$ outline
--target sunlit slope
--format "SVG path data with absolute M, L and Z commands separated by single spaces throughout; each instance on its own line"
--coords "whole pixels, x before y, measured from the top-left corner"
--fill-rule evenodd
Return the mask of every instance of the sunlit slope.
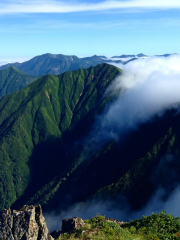
M 8 94 L 16 91 L 21 89 L 25 87 L 37 79 L 37 77 L 31 76 L 28 75 L 14 67 L 10 67 L 6 69 L 0 71 L 0 98 Z
M 67 154 L 71 155 L 68 144 L 71 144 L 73 138 L 83 134 L 83 129 L 88 129 L 91 125 L 96 112 L 100 111 L 108 99 L 102 97 L 108 84 L 121 72 L 116 68 L 106 64 L 102 64 L 95 67 L 91 67 L 86 70 L 79 70 L 72 72 L 67 72 L 59 76 L 47 75 L 42 77 L 24 89 L 8 95 L 4 97 L 0 100 L 0 209 L 7 208 L 21 196 L 26 196 L 54 178 L 57 174 L 63 176 L 72 168 L 74 159 L 70 157 L 68 158 Z M 78 131 L 73 131 L 79 127 Z M 72 135 L 72 139 L 67 138 Z M 29 184 L 33 184 L 28 189 Z

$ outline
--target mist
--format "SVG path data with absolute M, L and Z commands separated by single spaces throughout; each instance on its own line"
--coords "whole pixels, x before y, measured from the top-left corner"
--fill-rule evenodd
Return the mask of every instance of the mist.
M 119 141 L 130 131 L 136 130 L 140 125 L 146 122 L 151 121 L 154 116 L 162 116 L 165 111 L 172 108 L 179 109 L 180 103 L 180 55 L 173 55 L 169 57 L 155 57 L 135 60 L 125 65 L 113 63 L 114 65 L 122 69 L 123 73 L 119 76 L 116 77 L 105 93 L 105 97 L 108 96 L 114 97 L 115 100 L 106 108 L 103 114 L 97 117 L 94 125 L 90 134 L 86 139 L 87 143 L 84 149 L 84 155 L 89 155 L 89 152 L 95 152 L 102 148 L 107 143 L 111 141 Z
M 123 70 L 123 74 L 116 77 L 105 93 L 104 97 L 110 96 L 115 99 L 107 106 L 102 114 L 96 117 L 95 122 L 90 133 L 85 140 L 85 146 L 83 152 L 84 159 L 89 155 L 102 148 L 107 143 L 111 141 L 119 141 L 123 142 L 123 138 L 128 132 L 136 130 L 142 124 L 152 120 L 155 115 L 162 116 L 166 110 L 174 108 L 180 110 L 180 55 L 165 57 L 155 57 L 135 60 L 125 65 L 119 64 L 113 64 Z M 151 215 L 152 212 L 158 213 L 164 210 L 175 216 L 180 216 L 180 211 L 177 206 L 180 201 L 180 186 L 178 186 L 179 177 L 176 173 L 176 165 L 171 164 L 176 161 L 176 156 L 166 155 L 161 159 L 159 164 L 152 174 L 152 182 L 157 185 L 156 191 L 145 207 L 138 211 L 133 211 L 124 196 L 119 196 L 117 208 L 117 201 L 102 201 L 98 200 L 80 204 L 75 204 L 68 209 L 58 214 L 57 213 L 45 214 L 48 226 L 51 231 L 61 228 L 61 219 L 78 216 L 84 219 L 88 219 L 96 215 L 97 213 L 123 221 L 129 221 L 138 218 L 142 218 L 142 215 Z M 172 174 L 168 170 L 171 169 Z
M 132 211 L 131 207 L 128 203 L 125 197 L 121 196 L 119 197 L 119 201 L 117 206 L 117 201 L 101 201 L 93 200 L 89 202 L 75 204 L 60 213 L 54 212 L 44 214 L 49 231 L 51 232 L 55 230 L 61 230 L 62 222 L 63 219 L 75 217 L 79 217 L 85 220 L 94 217 L 99 213 L 107 218 L 112 218 L 116 219 L 120 221 L 129 222 L 129 221 L 142 218 L 142 216 L 150 216 L 153 212 L 157 214 L 165 210 L 167 214 L 171 214 L 175 217 L 180 217 L 180 211 L 179 207 L 180 197 L 180 186 L 177 186 L 168 198 L 169 199 L 165 200 L 163 198 L 167 191 L 162 188 L 158 188 L 146 206 L 140 210 L 136 211 Z
M 165 210 L 167 214 L 171 214 L 175 217 L 180 217 L 180 210 L 179 206 L 180 198 L 180 186 L 178 185 L 179 179 L 179 174 L 177 171 L 177 167 L 178 159 L 176 155 L 168 154 L 163 156 L 151 175 L 151 182 L 155 184 L 157 188 L 155 192 L 146 205 L 141 209 L 136 211 L 132 209 L 132 208 L 125 196 L 119 195 L 115 198 L 111 200 L 105 200 L 97 199 L 82 203 L 78 203 L 74 204 L 66 210 L 59 212 L 49 212 L 44 214 L 50 232 L 61 229 L 62 220 L 66 218 L 79 217 L 85 220 L 94 217 L 99 213 L 107 218 L 113 218 L 121 221 L 128 222 L 136 219 L 140 219 L 144 216 L 150 216 L 153 212 L 157 214 Z

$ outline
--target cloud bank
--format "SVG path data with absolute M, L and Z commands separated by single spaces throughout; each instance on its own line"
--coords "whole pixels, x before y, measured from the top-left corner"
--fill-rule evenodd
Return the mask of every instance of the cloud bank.
M 107 91 L 106 95 L 116 96 L 116 100 L 109 106 L 101 116 L 98 116 L 89 137 L 87 139 L 88 142 L 84 150 L 85 153 L 91 151 L 93 152 L 100 149 L 105 144 L 110 141 L 117 141 L 122 139 L 127 132 L 137 129 L 140 124 L 150 121 L 156 115 L 160 116 L 168 109 L 180 107 L 180 55 L 174 55 L 166 58 L 162 57 L 155 57 L 143 59 L 139 59 L 131 62 L 125 65 L 119 64 L 113 64 L 123 69 L 123 75 L 117 77 Z
M 152 197 L 149 200 L 146 206 L 141 209 L 136 211 L 132 209 L 126 198 L 122 194 L 112 200 L 103 200 L 97 199 L 82 203 L 73 204 L 71 207 L 60 212 L 56 211 L 51 213 L 47 212 L 44 215 L 46 219 L 47 224 L 50 231 L 59 230 L 61 229 L 61 223 L 63 219 L 68 218 L 75 217 L 79 217 L 83 219 L 89 219 L 95 216 L 99 213 L 107 218 L 113 218 L 122 221 L 128 222 L 137 218 L 141 219 L 143 215 L 148 217 L 153 212 L 157 214 L 161 212 L 161 211 L 165 211 L 169 214 L 171 214 L 176 217 L 180 217 L 179 201 L 180 203 L 180 186 L 178 185 L 179 179 L 179 174 L 177 170 L 175 162 L 178 160 L 176 155 L 168 154 L 162 157 L 158 165 L 154 170 L 151 176 L 151 180 L 156 186 L 156 190 Z M 171 171 L 168 170 L 171 169 Z
M 153 0 L 139 0 L 117 1 L 110 1 L 112 0 L 95 3 L 81 3 L 79 2 L 73 3 L 73 0 L 70 4 L 64 1 L 42 0 L 34 1 L 34 0 L 29 2 L 22 0 L 10 0 L 8 1 L 0 4 L 0 14 L 24 13 L 63 13 L 74 12 L 97 11 L 103 11 L 112 10 L 136 8 L 151 9 L 175 9 L 180 8 L 180 4 L 179 0 L 157 0 L 159 1 Z
M 112 84 L 107 90 L 106 95 L 116 96 L 116 100 L 108 107 L 102 115 L 97 118 L 93 129 L 87 141 L 84 151 L 88 152 L 97 150 L 110 140 L 121 140 L 122 134 L 137 128 L 143 122 L 151 121 L 152 117 L 157 114 L 161 115 L 166 109 L 173 108 L 179 108 L 180 104 L 180 55 L 176 55 L 165 58 L 163 57 L 155 57 L 144 59 L 140 59 L 130 62 L 126 65 L 117 65 L 124 70 L 124 74 L 116 78 Z M 161 159 L 158 166 L 154 170 L 151 176 L 152 183 L 155 184 L 157 190 L 144 208 L 138 211 L 133 211 L 127 200 L 122 195 L 112 201 L 96 200 L 84 203 L 75 204 L 68 209 L 58 213 L 45 214 L 48 226 L 51 231 L 61 228 L 61 219 L 77 216 L 86 219 L 94 217 L 97 213 L 123 221 L 129 221 L 138 218 L 142 218 L 142 215 L 150 216 L 152 212 L 158 213 L 164 210 L 175 216 L 179 216 L 180 212 L 178 205 L 180 198 L 179 175 L 177 171 L 175 163 L 177 159 L 175 155 L 168 154 Z

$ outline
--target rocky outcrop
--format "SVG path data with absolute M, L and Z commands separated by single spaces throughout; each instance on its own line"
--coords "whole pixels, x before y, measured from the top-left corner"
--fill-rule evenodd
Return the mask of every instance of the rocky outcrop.
M 36 206 L 29 206 L 25 205 L 19 210 L 13 210 L 12 214 L 10 209 L 5 209 L 2 213 L 0 217 L 0 240 L 53 240 L 52 236 L 50 235 L 46 224 L 45 219 L 43 216 L 41 207 L 40 205 Z
M 114 223 L 120 226 L 125 224 L 125 222 L 121 221 L 111 218 L 105 218 L 106 221 Z
M 62 222 L 62 232 L 70 232 L 77 229 L 82 228 L 84 226 L 84 222 L 81 218 L 77 217 L 73 217 L 75 218 L 64 219 Z
M 72 217 L 74 218 L 64 219 L 62 221 L 62 227 L 61 231 L 57 230 L 53 231 L 51 234 L 55 239 L 59 237 L 59 236 L 63 236 L 64 234 L 69 233 L 77 229 L 83 228 L 85 223 L 84 223 L 83 219 L 82 219 L 78 217 Z
M 11 214 L 11 210 L 9 209 L 3 211 L 0 217 L 0 240 L 14 240 L 13 233 L 12 235 L 13 220 L 13 216 Z

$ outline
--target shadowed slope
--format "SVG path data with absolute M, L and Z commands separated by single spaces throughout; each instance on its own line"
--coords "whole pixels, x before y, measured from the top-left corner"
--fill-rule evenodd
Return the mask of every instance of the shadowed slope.
M 68 160 L 66 154 L 66 147 L 63 140 L 66 136 L 68 130 L 75 128 L 79 121 L 84 121 L 85 126 L 90 119 L 89 125 L 93 121 L 96 111 L 106 103 L 107 99 L 102 99 L 106 86 L 121 72 L 116 68 L 106 64 L 101 64 L 96 67 L 92 67 L 86 70 L 80 70 L 72 72 L 67 72 L 59 76 L 47 75 L 42 77 L 24 89 L 6 96 L 1 99 L 0 104 L 0 194 L 0 208 L 8 207 L 22 195 L 31 182 L 35 188 L 44 184 L 54 177 L 56 173 L 61 174 L 67 174 L 67 169 L 71 169 L 73 164 L 73 159 Z M 35 150 L 39 153 L 35 155 Z

